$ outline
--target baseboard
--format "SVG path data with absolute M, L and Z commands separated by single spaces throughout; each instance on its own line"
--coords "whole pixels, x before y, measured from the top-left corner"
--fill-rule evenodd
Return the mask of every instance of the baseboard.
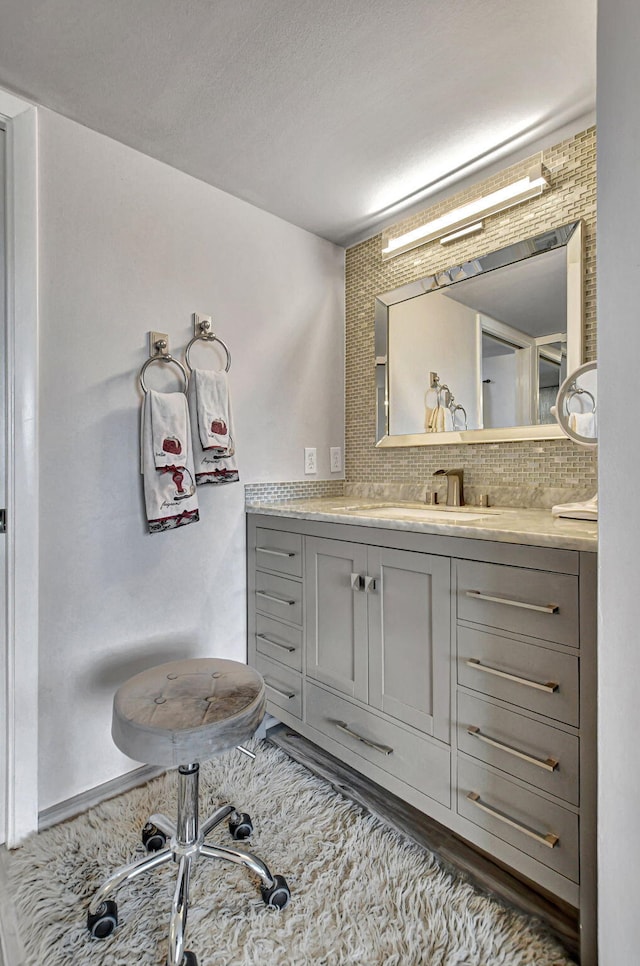
M 125 774 L 88 790 L 41 811 L 38 817 L 38 831 L 41 831 L 59 823 L 74 817 L 92 807 L 142 784 L 162 774 L 166 769 L 161 767 L 145 765 Z

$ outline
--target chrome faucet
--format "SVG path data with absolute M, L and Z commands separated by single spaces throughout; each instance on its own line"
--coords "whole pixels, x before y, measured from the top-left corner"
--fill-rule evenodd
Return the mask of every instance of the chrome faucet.
M 464 506 L 463 481 L 463 469 L 442 470 L 435 471 L 434 476 L 443 475 L 447 477 L 447 487 L 446 506 Z

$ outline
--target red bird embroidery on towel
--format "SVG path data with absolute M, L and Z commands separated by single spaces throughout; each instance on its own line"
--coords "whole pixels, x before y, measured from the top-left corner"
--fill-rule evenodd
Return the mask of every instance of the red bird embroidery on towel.
M 174 455 L 180 455 L 182 451 L 182 447 L 180 441 L 175 437 L 164 438 L 162 446 L 164 452 Z
M 211 425 L 211 433 L 216 435 L 220 435 L 222 436 L 227 434 L 227 427 L 225 422 L 221 419 L 217 420 L 214 420 Z

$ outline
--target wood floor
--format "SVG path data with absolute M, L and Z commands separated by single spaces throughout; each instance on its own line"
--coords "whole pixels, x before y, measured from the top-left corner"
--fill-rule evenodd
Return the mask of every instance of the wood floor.
M 574 959 L 579 963 L 578 910 L 549 895 L 541 893 L 535 886 L 516 877 L 485 853 L 480 851 L 419 811 L 366 778 L 284 725 L 279 725 L 268 732 L 267 739 L 315 774 L 328 781 L 337 792 L 354 801 L 385 822 L 400 831 L 419 845 L 437 854 L 441 860 L 458 874 L 462 874 L 480 888 L 493 894 L 527 914 L 541 919 Z

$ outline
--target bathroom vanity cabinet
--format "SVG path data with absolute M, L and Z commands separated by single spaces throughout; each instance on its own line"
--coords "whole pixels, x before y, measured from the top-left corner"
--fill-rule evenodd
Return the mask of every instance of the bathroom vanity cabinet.
M 250 513 L 248 517 L 249 660 L 265 677 L 269 710 L 287 725 L 547 891 L 581 909 L 584 965 L 595 963 L 595 597 L 596 553 L 377 527 Z

